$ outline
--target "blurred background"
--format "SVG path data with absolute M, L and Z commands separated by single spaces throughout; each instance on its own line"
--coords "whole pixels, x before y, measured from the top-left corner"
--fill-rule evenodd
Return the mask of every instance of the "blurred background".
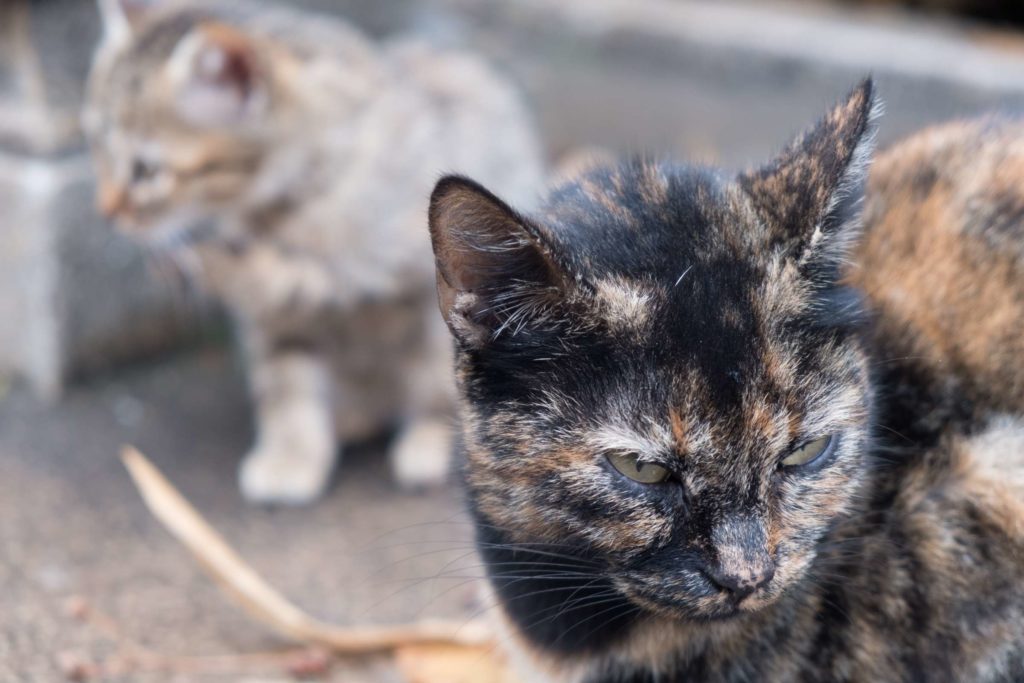
M 77 125 L 85 75 L 100 31 L 96 8 L 90 0 L 0 0 L 0 631 L 0 681 L 58 681 L 77 674 L 73 662 L 109 656 L 118 639 L 70 618 L 68 599 L 85 599 L 137 642 L 168 655 L 218 654 L 278 649 L 282 642 L 229 604 L 144 508 L 116 457 L 120 444 L 133 443 L 146 452 L 272 584 L 320 617 L 341 623 L 392 622 L 431 616 L 464 617 L 486 609 L 471 578 L 479 574 L 456 488 L 414 496 L 394 490 L 378 443 L 350 451 L 326 499 L 305 509 L 269 509 L 246 506 L 237 490 L 235 472 L 252 430 L 244 382 L 221 311 L 151 265 L 93 209 L 93 174 Z M 881 145 L 928 123 L 990 110 L 1021 111 L 1024 99 L 1024 4 L 1017 0 L 895 0 L 772 2 L 657 0 L 303 0 L 292 4 L 343 16 L 377 38 L 414 33 L 436 44 L 470 49 L 485 56 L 522 86 L 552 161 L 581 147 L 599 146 L 623 153 L 651 150 L 739 167 L 766 157 L 869 72 L 876 76 L 885 105 Z M 128 681 L 291 680 L 286 672 L 259 674 L 155 671 L 102 679 Z M 370 660 L 321 674 L 326 680 L 400 681 L 386 663 Z

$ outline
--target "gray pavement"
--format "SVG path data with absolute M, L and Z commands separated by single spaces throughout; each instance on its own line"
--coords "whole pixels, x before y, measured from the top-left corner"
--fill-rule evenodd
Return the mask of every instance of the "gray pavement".
M 143 450 L 273 586 L 319 617 L 341 623 L 404 621 L 424 616 L 466 616 L 477 608 L 469 548 L 468 533 L 454 489 L 418 495 L 403 494 L 392 488 L 379 443 L 346 454 L 334 486 L 323 502 L 305 509 L 259 509 L 245 505 L 235 488 L 235 467 L 250 437 L 244 387 L 230 355 L 214 349 L 186 355 L 78 387 L 56 406 L 47 406 L 17 391 L 0 400 L 0 681 L 7 683 L 63 681 L 59 660 L 70 657 L 95 659 L 111 653 L 115 645 L 101 630 L 69 617 L 66 603 L 77 596 L 111 617 L 131 639 L 162 654 L 180 656 L 232 654 L 280 649 L 287 644 L 235 608 L 206 577 L 183 548 L 165 532 L 144 507 L 116 456 L 121 443 L 133 443 Z M 249 680 L 242 666 L 221 675 L 152 673 L 101 677 L 97 680 L 152 681 Z M 336 666 L 328 680 L 387 681 L 393 677 L 381 662 L 365 662 L 354 668 Z M 289 680 L 272 666 L 257 668 L 250 680 Z

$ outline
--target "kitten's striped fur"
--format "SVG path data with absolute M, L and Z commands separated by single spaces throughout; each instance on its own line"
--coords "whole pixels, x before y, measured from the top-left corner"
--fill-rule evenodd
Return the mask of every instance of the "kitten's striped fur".
M 483 176 L 528 203 L 541 177 L 538 145 L 517 94 L 503 79 L 470 56 L 440 52 L 411 42 L 377 46 L 341 21 L 270 4 L 233 0 L 139 3 L 128 0 L 104 0 L 109 31 L 95 58 L 84 121 L 97 159 L 100 207 L 132 235 L 177 257 L 200 283 L 224 302 L 236 319 L 247 347 L 258 422 L 257 442 L 241 471 L 242 491 L 253 501 L 303 502 L 322 491 L 335 458 L 336 444 L 396 426 L 401 429 L 391 454 L 400 480 L 414 486 L 444 476 L 451 351 L 430 301 L 434 281 L 424 225 L 429 188 L 442 171 L 460 169 Z

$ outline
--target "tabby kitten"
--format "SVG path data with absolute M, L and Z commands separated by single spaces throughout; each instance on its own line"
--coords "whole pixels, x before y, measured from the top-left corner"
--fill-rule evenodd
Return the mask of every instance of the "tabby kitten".
M 461 169 L 484 177 L 523 202 L 529 202 L 542 176 L 538 147 L 518 96 L 506 82 L 472 58 L 405 42 L 376 46 L 342 22 L 281 7 L 234 0 L 207 2 L 140 2 L 109 0 L 102 5 L 108 31 L 94 61 L 84 123 L 94 150 L 99 177 L 98 204 L 123 230 L 184 263 L 201 286 L 222 300 L 237 322 L 246 350 L 257 415 L 258 438 L 240 471 L 241 491 L 252 501 L 298 503 L 313 499 L 325 488 L 340 442 L 364 437 L 394 425 L 400 429 L 390 453 L 397 480 L 410 486 L 431 483 L 445 475 L 449 447 L 450 343 L 433 306 L 433 269 L 423 220 L 431 187 L 443 169 Z
M 735 175 L 714 169 L 644 160 L 594 168 L 555 189 L 539 213 L 521 214 L 473 181 L 452 175 L 438 183 L 429 209 L 441 309 L 456 343 L 468 497 L 490 582 L 525 680 L 645 683 L 679 681 L 1004 681 L 1024 679 L 1024 226 L 1024 125 L 968 123 L 922 134 L 882 155 L 867 187 L 867 239 L 859 246 L 861 208 L 876 106 L 872 83 L 868 81 L 764 167 Z

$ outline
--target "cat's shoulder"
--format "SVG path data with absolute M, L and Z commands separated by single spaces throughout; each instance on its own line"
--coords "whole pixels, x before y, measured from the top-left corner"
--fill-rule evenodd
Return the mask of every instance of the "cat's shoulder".
M 913 529 L 930 542 L 920 546 L 924 557 L 938 558 L 943 556 L 958 564 L 978 560 L 976 566 L 987 570 L 1000 565 L 1024 576 L 1024 469 L 1024 417 L 1003 415 L 992 418 L 985 427 L 970 435 L 949 435 L 905 473 L 898 506 L 903 511 L 905 527 Z M 1006 563 L 995 562 L 1001 556 Z
M 951 446 L 954 481 L 958 491 L 968 496 L 974 505 L 986 510 L 996 528 L 1016 542 L 1019 548 L 1024 549 L 1024 417 L 999 416 L 993 419 L 987 428 L 970 437 L 960 439 Z
M 1017 680 L 1022 655 L 1018 645 L 1024 641 L 1024 478 L 1024 420 L 1018 417 L 997 417 L 977 433 L 948 435 L 897 468 L 896 495 L 881 513 L 880 533 L 867 535 L 865 556 L 858 562 L 859 577 L 848 586 L 860 640 L 885 639 L 892 643 L 893 667 L 899 651 L 920 653 L 902 680 L 941 680 L 1002 681 Z M 885 669 L 878 670 L 874 659 L 866 664 L 872 674 L 865 679 L 886 677 Z M 880 622 L 873 615 L 885 615 Z

